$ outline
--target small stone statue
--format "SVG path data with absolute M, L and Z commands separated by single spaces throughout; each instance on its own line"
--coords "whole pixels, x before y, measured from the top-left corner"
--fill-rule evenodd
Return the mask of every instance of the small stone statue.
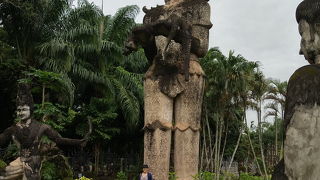
M 275 180 L 298 180 L 319 179 L 320 175 L 320 161 L 317 160 L 320 158 L 320 73 L 320 0 L 304 0 L 299 5 L 296 12 L 296 18 L 299 25 L 299 32 L 301 36 L 301 44 L 300 54 L 311 64 L 297 69 L 290 78 L 288 85 L 286 100 L 284 123 L 285 128 L 284 149 L 284 159 L 276 167 L 272 179 Z
M 207 0 L 165 0 L 165 5 L 159 6 L 149 9 L 143 9 L 146 14 L 143 21 L 143 25 L 134 29 L 130 38 L 127 44 L 127 48 L 133 50 L 140 45 L 144 48 L 146 56 L 151 64 L 145 75 L 144 86 L 145 117 L 144 156 L 144 163 L 149 165 L 150 170 L 153 174 L 155 179 L 163 180 L 168 179 L 169 166 L 170 162 L 170 151 L 173 149 L 174 170 L 178 178 L 182 180 L 190 180 L 198 173 L 200 126 L 202 102 L 204 87 L 204 73 L 198 61 L 202 57 L 206 54 L 208 47 L 209 30 L 212 26 L 210 19 L 210 7 Z
M 19 84 L 17 99 L 17 116 L 20 121 L 5 130 L 0 136 L 0 145 L 4 144 L 12 138 L 16 142 L 18 143 L 20 150 L 20 157 L 12 163 L 6 168 L 6 172 L 4 176 L 0 176 L 0 179 L 11 179 L 12 177 L 16 177 L 23 176 L 23 179 L 32 180 L 41 180 L 40 171 L 42 158 L 41 155 L 40 145 L 40 141 L 43 136 L 46 136 L 58 145 L 74 145 L 85 146 L 89 134 L 87 134 L 85 138 L 80 140 L 76 139 L 70 139 L 61 137 L 61 135 L 49 126 L 32 119 L 33 105 L 33 99 L 30 90 L 29 86 L 25 84 Z

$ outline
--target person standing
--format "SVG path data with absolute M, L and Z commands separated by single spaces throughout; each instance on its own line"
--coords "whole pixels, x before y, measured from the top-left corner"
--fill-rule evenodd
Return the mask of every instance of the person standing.
M 142 168 L 143 168 L 143 170 L 141 174 L 140 172 L 139 179 L 140 180 L 153 180 L 152 174 L 149 172 L 149 168 L 148 165 L 144 164 Z

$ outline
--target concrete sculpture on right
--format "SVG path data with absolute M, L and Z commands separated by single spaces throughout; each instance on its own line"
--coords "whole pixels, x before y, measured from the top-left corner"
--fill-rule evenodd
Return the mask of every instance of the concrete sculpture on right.
M 276 167 L 272 179 L 277 180 L 314 180 L 319 179 L 320 175 L 320 89 L 320 0 L 305 0 L 299 4 L 296 13 L 296 18 L 299 25 L 299 32 L 301 36 L 300 52 L 310 64 L 300 68 L 291 76 L 288 84 L 284 122 L 285 131 L 284 144 L 284 160 L 279 163 Z

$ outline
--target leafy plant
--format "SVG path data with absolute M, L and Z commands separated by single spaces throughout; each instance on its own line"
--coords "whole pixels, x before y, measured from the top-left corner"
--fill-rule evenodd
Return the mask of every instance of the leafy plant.
M 19 149 L 17 145 L 13 143 L 10 143 L 5 152 L 2 158 L 3 160 L 7 162 L 11 161 L 15 159 L 19 156 Z
M 42 104 L 46 101 L 45 97 L 46 93 L 46 90 L 50 90 L 50 91 L 55 93 L 64 98 L 60 98 L 67 101 L 64 102 L 68 102 L 70 106 L 71 105 L 73 104 L 74 96 L 74 89 L 75 89 L 74 85 L 66 74 L 45 71 L 37 69 L 31 68 L 30 70 L 25 72 L 24 75 L 25 73 L 26 78 L 22 79 L 19 80 L 20 83 L 24 83 L 33 84 L 36 90 L 40 91 L 42 94 Z
M 56 156 L 50 157 L 42 163 L 41 172 L 42 179 L 47 180 L 66 179 L 68 179 L 72 177 L 73 175 L 72 169 L 71 168 L 67 162 L 66 158 L 64 156 L 58 155 Z
M 169 172 L 169 180 L 175 180 L 179 177 L 177 177 L 175 172 Z
M 4 161 L 0 159 L 0 170 L 6 167 L 7 165 Z
M 59 104 L 55 104 L 48 102 L 43 103 L 45 104 L 35 104 L 34 117 L 37 119 L 41 120 L 45 123 L 49 125 L 53 128 L 60 132 L 65 130 L 65 126 L 66 126 L 72 123 L 77 114 L 77 112 L 76 112 L 70 108 L 67 107 Z
M 83 176 L 80 178 L 74 180 L 91 180 L 93 179 L 89 178 Z
M 117 173 L 116 178 L 115 180 L 127 180 L 128 177 L 127 176 L 125 172 L 121 171 Z
M 214 173 L 205 171 L 203 172 L 201 172 L 197 174 L 194 176 L 192 177 L 196 180 L 210 180 L 214 179 L 215 175 Z
M 264 178 L 263 177 L 253 176 L 247 173 L 241 173 L 240 178 L 242 180 L 264 180 Z

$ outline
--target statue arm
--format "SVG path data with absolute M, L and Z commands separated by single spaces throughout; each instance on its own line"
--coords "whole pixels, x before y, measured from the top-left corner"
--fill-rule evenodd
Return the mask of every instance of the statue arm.
M 46 125 L 45 129 L 45 133 L 44 133 L 49 139 L 53 141 L 58 145 L 73 145 L 71 146 L 81 145 L 87 140 L 83 139 L 76 139 L 64 138 L 56 131 L 49 126 Z
M 0 135 L 0 146 L 2 146 L 7 143 L 10 139 L 13 133 L 14 127 L 10 127 L 8 128 L 1 134 Z

